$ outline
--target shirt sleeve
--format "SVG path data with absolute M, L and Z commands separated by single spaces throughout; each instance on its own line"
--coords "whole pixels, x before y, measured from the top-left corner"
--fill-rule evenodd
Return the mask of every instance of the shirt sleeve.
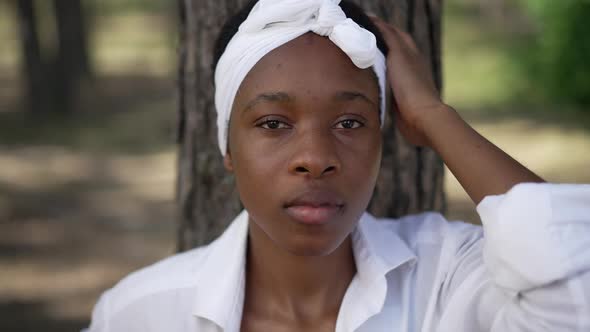
M 108 314 L 109 290 L 101 295 L 93 310 L 92 317 L 90 325 L 87 329 L 83 329 L 81 332 L 108 332 L 109 330 L 107 318 Z
M 476 207 L 483 224 L 484 238 L 461 246 L 449 272 L 450 277 L 442 308 L 437 331 L 490 331 L 494 332 L 555 331 L 590 331 L 590 185 L 544 184 L 525 183 L 517 185 L 505 194 L 487 197 Z

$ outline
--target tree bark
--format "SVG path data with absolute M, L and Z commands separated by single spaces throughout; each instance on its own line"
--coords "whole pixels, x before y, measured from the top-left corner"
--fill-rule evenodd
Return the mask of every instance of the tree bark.
M 24 74 L 26 87 L 25 107 L 33 113 L 43 113 L 44 109 L 50 104 L 50 95 L 46 89 L 47 83 L 47 75 L 45 66 L 42 55 L 37 27 L 36 13 L 33 0 L 17 0 L 17 7 L 21 46 L 24 61 L 22 65 L 22 70 Z
M 53 3 L 55 12 L 57 29 L 57 55 L 53 62 L 52 70 L 54 103 L 55 110 L 60 113 L 71 113 L 73 109 L 74 98 L 78 93 L 78 84 L 81 78 L 90 76 L 90 69 L 87 42 L 85 15 L 82 4 L 80 0 L 54 0 Z
M 68 113 L 72 111 L 74 98 L 77 94 L 79 79 L 91 76 L 91 68 L 89 59 L 85 15 L 81 1 L 57 0 L 53 1 L 57 34 L 56 39 L 58 43 L 55 56 L 49 56 L 48 52 L 43 52 L 40 44 L 34 0 L 18 0 L 16 9 L 18 13 L 21 37 L 21 45 L 24 62 L 23 69 L 26 79 L 26 92 L 25 96 L 26 106 L 34 114 L 63 113 Z
M 69 69 L 73 77 L 80 77 L 89 76 L 92 74 L 89 58 L 87 35 L 87 15 L 81 0 L 72 1 L 70 0 L 53 0 L 56 18 L 58 38 L 58 56 L 69 64 Z
M 241 207 L 232 176 L 225 172 L 217 146 L 214 101 L 214 91 L 211 66 L 214 41 L 224 21 L 244 4 L 247 0 L 179 0 L 180 34 L 178 96 L 178 141 L 179 147 L 178 162 L 177 195 L 179 219 L 178 236 L 178 250 L 182 251 L 208 243 L 219 235 L 238 212 Z M 395 217 L 425 211 L 445 211 L 445 200 L 443 189 L 443 165 L 441 159 L 430 149 L 409 145 L 395 128 L 394 119 L 388 114 L 383 132 L 384 142 L 382 167 L 374 195 L 368 210 L 378 216 Z M 403 28 L 412 34 L 424 55 L 428 58 L 437 87 L 442 90 L 441 45 L 441 0 L 356 0 L 363 8 Z

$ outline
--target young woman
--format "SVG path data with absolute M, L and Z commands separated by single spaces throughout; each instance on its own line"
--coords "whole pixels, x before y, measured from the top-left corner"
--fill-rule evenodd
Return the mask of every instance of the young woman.
M 216 91 L 220 147 L 226 168 L 235 175 L 238 190 L 245 209 L 213 244 L 180 254 L 132 274 L 102 296 L 93 313 L 90 331 L 345 331 L 590 331 L 590 186 L 548 184 L 475 132 L 452 108 L 441 101 L 424 62 L 410 36 L 379 19 L 367 17 L 359 8 L 342 0 L 264 0 L 253 2 L 227 23 L 217 44 Z M 379 221 L 365 212 L 380 169 L 382 138 L 380 130 L 385 109 L 386 80 L 395 97 L 394 112 L 402 132 L 410 142 L 435 149 L 477 205 L 484 227 L 448 222 L 437 212 Z

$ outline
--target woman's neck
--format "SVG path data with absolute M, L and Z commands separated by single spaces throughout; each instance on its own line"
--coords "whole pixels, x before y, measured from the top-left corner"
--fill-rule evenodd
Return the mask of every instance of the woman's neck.
M 277 246 L 254 222 L 250 222 L 246 266 L 246 293 L 245 312 L 276 318 L 291 323 L 316 322 L 328 319 L 336 320 L 342 300 L 349 285 L 356 272 L 351 240 L 349 235 L 339 247 L 329 254 L 321 256 L 297 255 Z

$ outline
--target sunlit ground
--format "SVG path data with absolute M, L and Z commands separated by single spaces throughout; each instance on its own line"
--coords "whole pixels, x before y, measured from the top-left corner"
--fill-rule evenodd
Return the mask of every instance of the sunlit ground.
M 93 55 L 97 80 L 84 85 L 77 115 L 69 118 L 30 116 L 18 112 L 20 88 L 16 26 L 9 7 L 3 2 L 0 6 L 0 112 L 0 286 L 0 331 L 75 331 L 88 324 L 90 312 L 100 293 L 131 271 L 173 253 L 175 248 L 175 226 L 173 220 L 175 161 L 174 133 L 175 117 L 174 86 L 174 22 L 163 15 L 136 13 L 98 17 L 92 41 Z
M 73 331 L 87 324 L 90 311 L 99 294 L 129 272 L 171 254 L 175 245 L 174 205 L 175 147 L 173 143 L 175 119 L 174 81 L 174 25 L 163 15 L 137 13 L 98 18 L 93 38 L 94 58 L 98 81 L 85 87 L 78 114 L 69 119 L 26 117 L 19 112 L 18 47 L 14 21 L 4 3 L 0 5 L 0 118 L 0 286 L 0 331 Z M 445 99 L 459 110 L 466 120 L 488 138 L 546 179 L 561 182 L 590 182 L 590 119 L 577 110 L 552 106 L 519 106 L 518 95 L 522 82 L 512 68 L 512 62 L 504 44 L 507 34 L 490 28 L 472 8 L 454 0 L 451 4 L 444 30 Z M 448 218 L 479 222 L 473 205 L 451 175 L 447 173 L 446 188 L 449 201 Z

